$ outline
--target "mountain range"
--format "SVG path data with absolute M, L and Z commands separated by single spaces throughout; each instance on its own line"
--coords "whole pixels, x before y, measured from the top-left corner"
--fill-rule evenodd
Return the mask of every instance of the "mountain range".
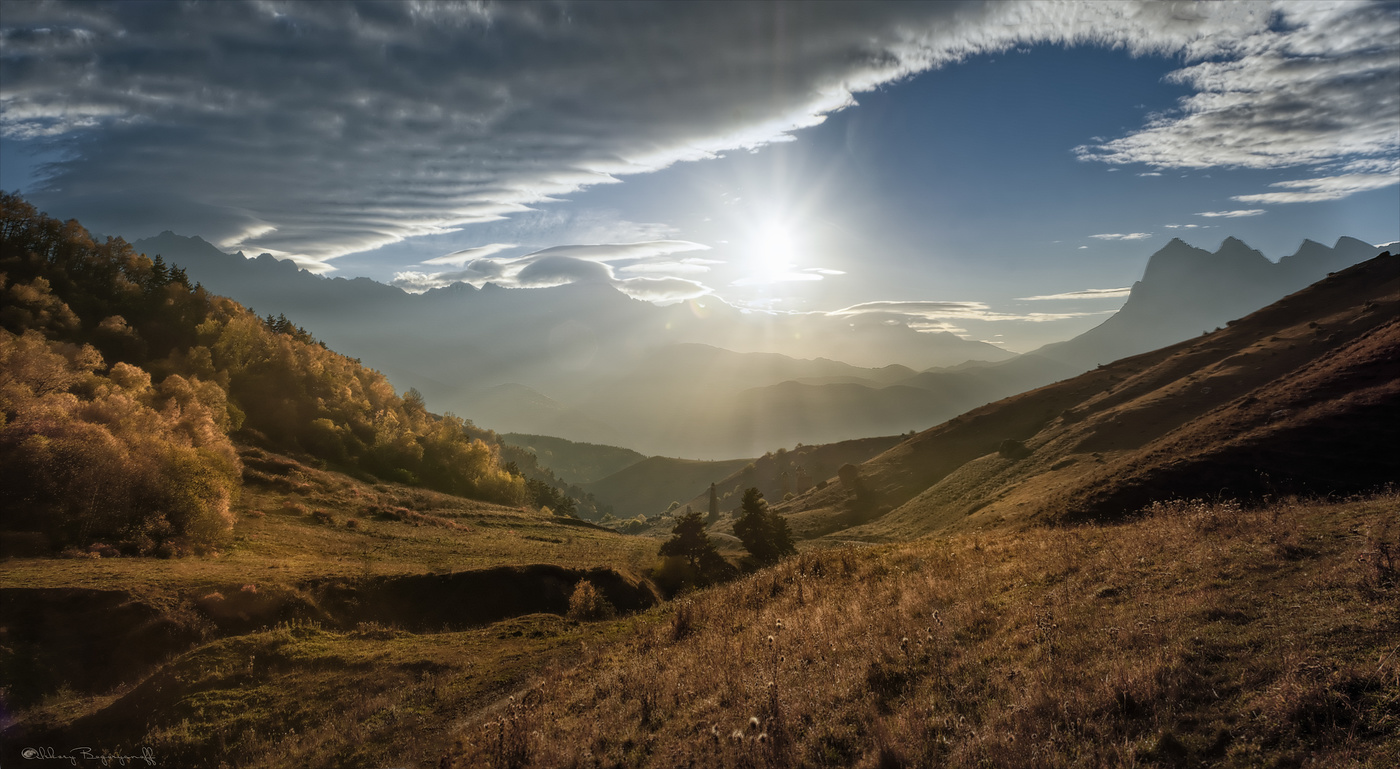
M 1394 439 L 1394 426 L 1400 423 L 1400 255 L 1385 254 L 1336 274 L 1211 333 L 1099 367 L 1085 374 L 978 408 L 921 433 L 843 473 L 841 478 L 777 506 L 803 536 L 866 540 L 909 539 L 940 530 L 1117 517 L 1162 500 L 1195 498 L 1257 500 L 1296 494 L 1364 493 L 1400 479 L 1400 446 Z
M 858 318 L 747 313 L 712 297 L 664 307 L 631 298 L 609 285 L 583 282 L 536 290 L 460 284 L 415 295 L 366 279 L 321 278 L 266 255 L 251 259 L 222 252 L 207 242 L 167 232 L 133 246 L 185 268 L 190 278 L 266 314 L 280 314 L 315 331 L 322 340 L 384 372 L 399 388 L 416 387 L 434 408 L 460 413 L 493 430 L 560 436 L 575 441 L 625 446 L 643 453 L 710 459 L 756 456 L 779 446 L 826 443 L 920 429 L 996 399 L 1077 374 L 1099 364 L 1189 338 L 1256 309 L 1324 275 L 1373 256 L 1380 249 L 1348 237 L 1330 247 L 1310 241 L 1276 263 L 1231 237 L 1213 254 L 1176 239 L 1154 254 L 1123 308 L 1099 326 L 1073 339 L 1015 357 L 992 345 Z

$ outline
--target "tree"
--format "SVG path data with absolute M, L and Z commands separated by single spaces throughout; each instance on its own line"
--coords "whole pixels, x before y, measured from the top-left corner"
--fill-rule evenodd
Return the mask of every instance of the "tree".
M 760 563 L 766 565 L 775 563 L 783 557 L 796 553 L 791 532 L 784 518 L 769 510 L 761 492 L 754 486 L 745 491 L 741 505 L 742 516 L 734 525 L 734 532 L 749 553 Z
M 673 595 L 689 585 L 706 585 L 725 581 L 737 575 L 737 571 L 718 551 L 706 533 L 702 513 L 690 512 L 680 518 L 673 529 L 673 537 L 661 546 L 660 554 L 665 559 L 652 574 L 654 581 L 668 595 Z
M 709 553 L 718 554 L 705 529 L 705 524 L 700 514 L 692 512 L 682 516 L 673 527 L 671 539 L 661 545 L 660 552 L 661 556 L 678 556 L 686 558 L 690 566 L 698 571 Z
M 707 521 L 713 522 L 719 519 L 719 503 L 717 491 L 715 483 L 712 483 L 709 490 L 708 511 Z

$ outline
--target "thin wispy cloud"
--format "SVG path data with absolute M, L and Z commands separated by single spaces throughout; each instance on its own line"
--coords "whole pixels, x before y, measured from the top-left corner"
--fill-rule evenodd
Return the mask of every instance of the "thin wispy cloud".
M 1152 237 L 1152 233 L 1128 233 L 1124 234 L 1118 233 L 1110 233 L 1090 235 L 1089 237 L 1101 240 L 1124 241 L 1129 241 L 1146 239 Z
M 1131 286 L 1127 287 L 1099 289 L 1090 289 L 1047 295 L 1020 297 L 1016 301 L 1076 300 L 1083 299 L 1120 298 L 1128 296 L 1131 292 Z
M 1042 313 L 1008 313 L 996 311 L 984 302 L 967 301 L 877 301 L 857 304 L 827 314 L 833 316 L 874 316 L 905 323 L 911 327 L 925 330 L 933 328 L 948 320 L 1048 322 L 1106 314 L 1111 314 L 1114 310 L 1088 312 Z
M 1285 191 L 1234 196 L 1234 200 L 1244 203 L 1267 204 L 1301 203 L 1339 200 L 1360 192 L 1381 189 L 1400 184 L 1400 172 L 1376 174 L 1350 174 L 1280 182 L 1268 185 Z
M 1237 218 L 1257 216 L 1266 213 L 1266 209 L 1238 209 L 1234 210 L 1226 210 L 1206 212 L 1198 212 L 1197 215 L 1208 218 Z
M 614 262 L 626 260 L 640 260 L 658 256 L 701 250 L 709 250 L 710 246 L 683 240 L 663 240 L 647 242 L 614 244 L 570 245 L 554 246 L 531 253 L 525 258 L 539 258 L 553 256 L 563 256 L 598 262 Z

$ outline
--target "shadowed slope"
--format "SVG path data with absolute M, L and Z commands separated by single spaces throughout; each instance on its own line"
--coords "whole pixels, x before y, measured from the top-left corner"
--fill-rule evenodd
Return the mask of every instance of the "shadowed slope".
M 1209 335 L 1120 361 L 1081 376 L 983 407 L 925 432 L 859 467 L 858 483 L 836 485 L 802 496 L 783 508 L 801 533 L 868 539 L 906 538 L 949 527 L 1035 519 L 1073 519 L 1121 515 L 1160 498 L 1203 496 L 1261 497 L 1281 493 L 1350 493 L 1396 481 L 1400 458 L 1392 432 L 1400 411 L 1400 257 L 1384 255 L 1329 278 Z

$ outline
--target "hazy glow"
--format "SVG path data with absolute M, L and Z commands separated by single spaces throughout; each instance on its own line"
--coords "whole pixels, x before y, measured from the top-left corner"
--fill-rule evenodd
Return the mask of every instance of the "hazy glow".
M 796 254 L 796 241 L 793 231 L 786 224 L 779 222 L 769 222 L 759 231 L 751 251 L 750 257 L 756 271 L 764 276 L 775 276 L 788 271 L 795 266 Z

